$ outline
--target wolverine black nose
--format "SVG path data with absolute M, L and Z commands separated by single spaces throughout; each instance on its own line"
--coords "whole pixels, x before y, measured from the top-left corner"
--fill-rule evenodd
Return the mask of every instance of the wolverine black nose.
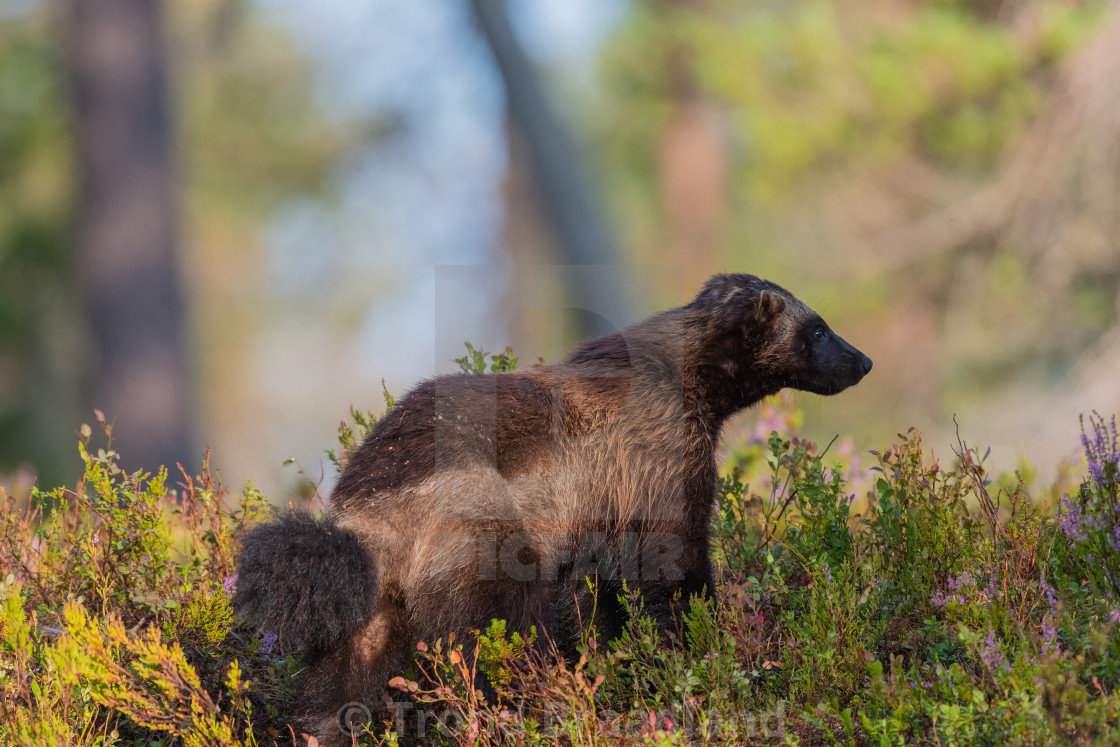
M 873 363 L 871 359 L 864 354 L 862 363 L 863 373 L 866 375 L 872 369 Z

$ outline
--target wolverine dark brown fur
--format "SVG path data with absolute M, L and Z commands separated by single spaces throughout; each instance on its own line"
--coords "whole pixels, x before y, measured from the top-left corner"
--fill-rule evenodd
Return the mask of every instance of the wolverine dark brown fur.
M 599 578 L 595 623 L 602 637 L 611 637 L 626 621 L 616 597 L 624 580 L 641 591 L 646 610 L 664 625 L 671 621 L 673 602 L 712 590 L 708 528 L 718 479 L 715 455 L 721 428 L 729 416 L 786 387 L 830 395 L 858 383 L 871 367 L 871 360 L 833 333 L 821 318 L 781 287 L 748 274 L 714 276 L 690 304 L 659 314 L 615 334 L 582 344 L 557 364 L 497 375 L 453 375 L 424 382 L 396 404 L 352 456 L 331 496 L 328 516 L 316 523 L 300 512 L 251 531 L 244 539 L 235 602 L 264 629 L 305 648 L 310 663 L 302 687 L 308 728 L 326 744 L 348 744 L 335 718 L 345 703 L 361 703 L 376 713 L 390 678 L 404 671 L 413 643 L 485 627 L 493 617 L 507 620 L 510 630 L 526 631 L 534 625 L 563 649 L 592 614 L 585 577 Z

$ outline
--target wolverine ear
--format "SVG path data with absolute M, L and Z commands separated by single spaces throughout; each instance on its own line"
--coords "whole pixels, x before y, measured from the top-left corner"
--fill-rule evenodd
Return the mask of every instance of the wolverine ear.
M 763 324 L 768 325 L 772 324 L 785 310 L 786 306 L 786 302 L 783 297 L 768 290 L 762 290 L 759 294 L 755 302 L 753 310 L 753 314 L 756 320 Z

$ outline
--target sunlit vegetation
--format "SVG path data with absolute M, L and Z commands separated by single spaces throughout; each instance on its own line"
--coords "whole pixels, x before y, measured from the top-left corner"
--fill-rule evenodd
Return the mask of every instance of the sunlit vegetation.
M 848 438 L 822 448 L 799 437 L 797 407 L 788 396 L 764 404 L 758 430 L 736 445 L 724 467 L 713 537 L 719 587 L 711 600 L 689 600 L 672 630 L 659 632 L 643 614 L 640 594 L 623 596 L 632 619 L 622 636 L 607 642 L 586 625 L 575 657 L 557 657 L 497 621 L 466 640 L 417 641 L 414 665 L 389 681 L 401 706 L 396 714 L 371 714 L 354 738 L 360 745 L 428 742 L 449 745 L 602 744 L 1112 744 L 1120 734 L 1120 446 L 1114 421 L 1093 414 L 1083 422 L 1086 477 L 1040 490 L 1026 473 L 989 475 L 982 451 L 959 440 L 938 460 L 913 429 L 869 457 L 853 452 Z M 98 413 L 100 434 L 83 425 L 78 446 L 85 476 L 73 487 L 0 498 L 0 559 L 5 570 L 0 607 L 0 743 L 18 745 L 306 745 L 309 741 L 290 726 L 301 652 L 286 650 L 231 609 L 237 532 L 271 511 L 252 485 L 232 496 L 206 467 L 201 475 L 125 473 L 118 468 L 111 428 Z M 459 364 L 466 371 L 508 370 L 517 364 L 512 355 L 472 350 Z M 340 429 L 339 463 L 375 423 L 378 415 L 364 414 Z

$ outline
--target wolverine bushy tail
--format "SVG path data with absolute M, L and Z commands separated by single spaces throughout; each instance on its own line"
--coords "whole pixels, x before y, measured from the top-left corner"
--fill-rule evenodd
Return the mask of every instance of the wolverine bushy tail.
M 234 600 L 235 608 L 249 615 L 262 632 L 276 634 L 288 646 L 303 646 L 310 659 L 335 649 L 370 620 L 375 605 L 378 588 L 376 570 L 368 554 L 354 534 L 338 526 L 328 517 L 318 520 L 305 511 L 293 511 L 275 521 L 256 527 L 243 536 Z

